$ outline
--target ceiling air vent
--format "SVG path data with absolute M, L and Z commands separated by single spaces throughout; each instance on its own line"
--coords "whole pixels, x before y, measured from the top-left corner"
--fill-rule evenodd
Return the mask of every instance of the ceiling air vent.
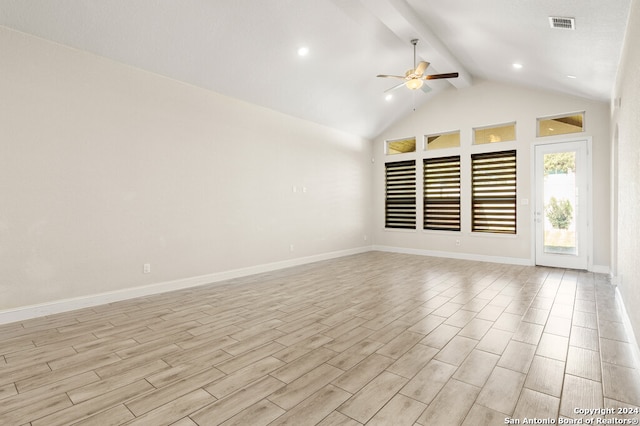
M 575 30 L 575 19 L 566 17 L 549 17 L 549 21 L 551 28 L 564 29 Z

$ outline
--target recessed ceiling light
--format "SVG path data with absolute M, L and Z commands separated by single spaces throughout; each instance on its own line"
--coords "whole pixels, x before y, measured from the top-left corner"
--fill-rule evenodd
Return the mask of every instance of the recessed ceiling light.
M 567 78 L 574 79 L 578 78 L 574 75 L 567 75 Z
M 513 63 L 512 65 L 514 69 L 522 69 L 523 67 L 523 65 L 519 63 Z
M 393 96 L 392 94 L 388 94 L 385 96 L 385 100 L 388 101 L 392 100 Z
M 298 48 L 298 55 L 300 56 L 304 56 L 308 55 L 309 51 L 309 48 L 305 46 Z

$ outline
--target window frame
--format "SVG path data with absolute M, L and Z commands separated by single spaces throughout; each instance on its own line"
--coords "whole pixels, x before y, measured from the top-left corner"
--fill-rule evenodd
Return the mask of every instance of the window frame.
M 472 146 L 486 146 L 491 145 L 497 143 L 501 143 L 512 142 L 517 141 L 517 121 L 511 121 L 513 122 L 508 122 L 490 125 L 477 127 L 472 127 Z M 487 130 L 508 127 L 512 125 L 514 135 L 512 139 L 496 141 L 480 142 L 477 141 L 477 132 Z
M 385 155 L 390 156 L 399 155 L 403 155 L 416 153 L 418 149 L 417 144 L 417 139 L 414 135 L 410 137 L 407 137 L 394 139 L 390 140 L 386 140 L 384 145 Z M 403 142 L 406 141 L 413 141 L 413 151 L 406 151 L 390 152 L 390 145 L 394 143 Z
M 443 132 L 424 135 L 423 142 L 423 151 L 431 152 L 450 149 L 459 149 L 461 146 L 461 130 L 455 130 L 453 131 Z M 458 145 L 449 147 L 429 148 L 429 144 L 428 139 L 434 137 L 436 138 L 444 136 L 448 136 L 449 135 L 458 135 Z
M 454 156 L 423 158 L 423 230 L 450 231 L 461 232 L 461 155 L 452 155 Z M 436 196 L 436 191 L 441 195 Z
M 536 117 L 536 138 L 545 138 L 557 136 L 561 136 L 583 134 L 586 132 L 586 111 L 577 111 L 568 113 L 549 116 Z M 572 132 L 556 133 L 545 135 L 541 135 L 541 125 L 542 121 L 559 119 L 572 117 L 575 116 L 581 116 L 582 120 L 581 131 Z
M 385 229 L 396 229 L 415 230 L 417 223 L 417 192 L 416 169 L 416 159 L 391 162 L 385 162 Z
M 517 202 L 517 149 L 510 150 L 484 152 L 471 154 L 471 232 L 479 234 L 494 234 L 517 235 L 517 219 L 518 215 Z M 499 179 L 491 179 L 487 172 L 493 172 Z

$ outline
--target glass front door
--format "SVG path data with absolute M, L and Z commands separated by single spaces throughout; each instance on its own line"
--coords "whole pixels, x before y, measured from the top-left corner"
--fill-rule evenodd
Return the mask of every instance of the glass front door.
M 550 266 L 580 269 L 587 269 L 588 263 L 587 250 L 587 208 L 588 204 L 587 183 L 588 175 L 586 141 L 536 145 L 536 208 L 535 212 L 536 232 L 536 264 Z

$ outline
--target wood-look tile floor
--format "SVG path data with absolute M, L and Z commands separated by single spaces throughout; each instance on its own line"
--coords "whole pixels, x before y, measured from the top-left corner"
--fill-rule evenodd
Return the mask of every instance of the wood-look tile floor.
M 618 414 L 577 414 L 576 409 L 630 408 L 640 406 L 640 378 L 612 286 L 605 275 L 558 269 L 504 265 L 378 252 L 372 252 L 211 285 L 0 326 L 0 425 L 8 425 L 248 425 L 499 425 L 507 419 L 543 418 L 624 418 Z

